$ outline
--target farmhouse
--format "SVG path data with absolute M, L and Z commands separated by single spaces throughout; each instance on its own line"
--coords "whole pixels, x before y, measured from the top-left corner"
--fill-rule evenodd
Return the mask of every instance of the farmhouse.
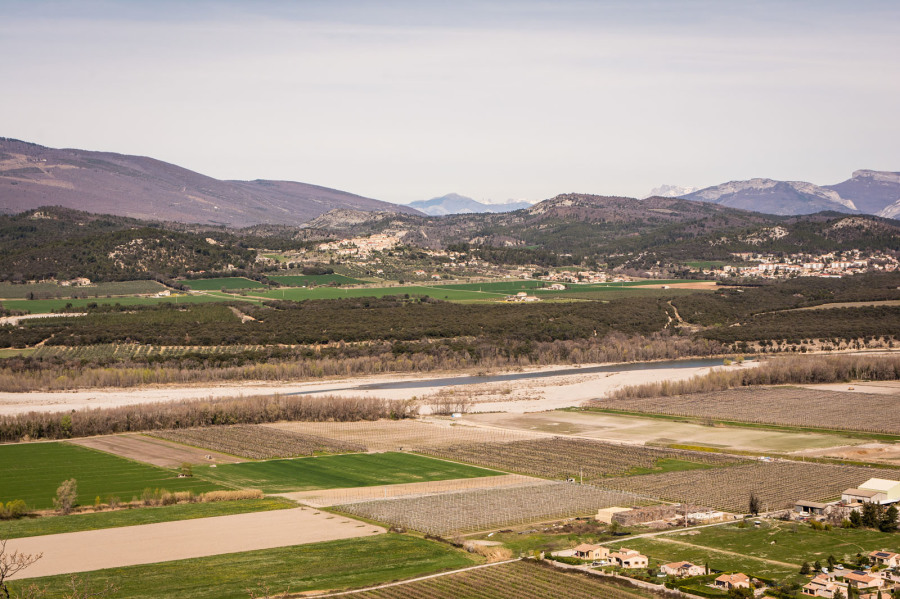
M 836 590 L 840 589 L 842 594 L 847 597 L 847 590 L 846 586 L 834 581 L 833 577 L 823 574 L 819 574 L 803 587 L 802 592 L 805 596 L 824 597 L 828 599 L 832 599 Z
M 749 577 L 742 573 L 736 573 L 732 574 L 724 574 L 716 578 L 714 582 L 714 586 L 722 589 L 729 590 L 739 588 L 750 588 L 750 581 Z
M 674 562 L 672 563 L 662 565 L 660 569 L 665 574 L 672 576 L 682 577 L 689 576 L 697 576 L 705 574 L 705 568 L 702 566 L 695 565 L 689 562 Z
M 880 565 L 888 567 L 896 567 L 900 566 L 900 554 L 883 550 L 879 551 L 874 551 L 869 554 L 869 558 L 877 565 Z
M 850 504 L 870 502 L 881 503 L 886 496 L 885 494 L 878 491 L 858 488 L 851 488 L 842 492 L 841 499 L 842 503 Z
M 602 560 L 607 558 L 610 554 L 610 550 L 604 546 L 589 544 L 580 544 L 574 548 L 574 555 L 580 559 L 589 560 Z
M 844 575 L 844 582 L 848 584 L 849 586 L 859 590 L 865 589 L 880 588 L 883 584 L 884 580 L 880 577 L 871 575 L 861 571 L 853 571 Z
M 640 568 L 647 567 L 649 562 L 647 557 L 634 550 L 627 549 L 623 547 L 617 552 L 610 553 L 608 557 L 610 561 L 623 568 Z

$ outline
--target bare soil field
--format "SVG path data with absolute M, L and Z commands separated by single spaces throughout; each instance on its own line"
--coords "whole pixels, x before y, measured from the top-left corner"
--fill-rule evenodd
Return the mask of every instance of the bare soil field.
M 877 462 L 900 466 L 900 443 L 866 443 L 854 446 L 843 446 L 820 450 L 807 450 L 794 453 L 795 455 L 802 456 L 837 458 L 839 459 L 855 461 Z
M 845 438 L 830 434 L 786 432 L 760 429 L 714 426 L 678 421 L 674 419 L 608 414 L 597 412 L 554 411 L 550 412 L 523 414 L 510 413 L 472 414 L 464 415 L 461 419 L 463 423 L 502 429 L 529 431 L 534 433 L 567 435 L 632 444 L 682 444 L 711 447 L 726 450 L 744 450 L 766 452 L 791 452 L 806 449 L 822 449 L 853 443 Z
M 632 412 L 637 412 L 783 426 L 808 427 L 900 435 L 900 412 L 897 408 L 897 397 L 885 394 L 855 393 L 851 399 L 844 393 L 819 389 L 806 389 L 799 387 L 779 387 L 759 388 L 755 387 L 677 396 L 651 398 L 607 399 L 590 402 L 588 406 Z
M 873 394 L 900 395 L 900 381 L 862 381 L 864 382 L 805 385 L 801 387 L 808 389 L 831 391 L 847 393 L 864 393 Z
M 7 550 L 28 553 L 43 553 L 43 557 L 23 572 L 19 579 L 167 561 L 367 536 L 387 532 L 383 528 L 348 518 L 318 511 L 312 508 L 298 508 L 218 517 L 16 539 L 8 541 Z
M 454 491 L 492 488 L 513 487 L 546 482 L 539 479 L 518 475 L 504 475 L 488 477 L 437 481 L 339 489 L 298 492 L 281 494 L 284 497 L 312 507 L 324 507 L 383 499 L 420 497 Z
M 387 451 L 410 450 L 459 443 L 506 441 L 531 438 L 538 436 L 525 431 L 514 431 L 494 430 L 471 426 L 461 425 L 449 420 L 430 419 L 428 420 L 391 420 L 344 422 L 286 422 L 263 425 L 265 427 L 311 435 L 364 446 L 370 451 Z
M 597 484 L 604 488 L 626 491 L 676 502 L 707 505 L 727 512 L 744 513 L 748 511 L 750 493 L 756 493 L 763 511 L 790 509 L 797 500 L 828 501 L 839 498 L 844 489 L 856 487 L 872 477 L 893 477 L 894 472 L 861 467 L 785 461 L 777 461 L 770 463 L 758 463 L 705 470 L 686 471 L 607 479 Z
M 67 441 L 71 443 L 103 451 L 127 458 L 163 467 L 172 468 L 177 467 L 186 462 L 193 464 L 212 464 L 235 463 L 243 461 L 241 458 L 229 455 L 135 434 L 83 438 Z

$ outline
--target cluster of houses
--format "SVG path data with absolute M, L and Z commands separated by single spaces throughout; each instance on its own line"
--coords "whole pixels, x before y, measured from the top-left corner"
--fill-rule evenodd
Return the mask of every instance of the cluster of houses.
M 380 234 L 376 234 L 365 237 L 359 237 L 343 239 L 332 242 L 322 243 L 317 246 L 317 250 L 325 252 L 334 252 L 338 255 L 351 256 L 367 256 L 376 251 L 384 251 L 395 247 L 400 244 L 402 234 L 394 235 Z
M 612 565 L 628 569 L 644 568 L 648 567 L 649 562 L 649 558 L 637 551 L 622 547 L 615 552 L 606 547 L 601 545 L 587 544 L 580 544 L 574 550 L 574 556 L 584 560 L 589 560 L 600 565 Z
M 838 592 L 845 597 L 849 597 L 851 593 L 850 588 L 854 589 L 860 599 L 877 599 L 881 593 L 889 593 L 900 586 L 900 554 L 883 550 L 870 552 L 868 557 L 873 564 L 884 568 L 878 571 L 872 570 L 853 570 L 845 573 L 841 570 L 831 571 L 824 569 L 802 588 L 802 593 L 807 596 L 833 599 Z
M 834 252 L 817 255 L 795 253 L 781 258 L 771 254 L 762 254 L 747 252 L 731 254 L 738 260 L 756 262 L 746 266 L 726 265 L 716 268 L 701 268 L 691 269 L 696 272 L 717 278 L 745 277 L 778 279 L 798 276 L 811 277 L 826 277 L 839 278 L 844 276 L 876 271 L 891 272 L 898 270 L 900 265 L 894 256 L 877 252 L 870 255 L 864 255 L 857 250 L 838 254 Z

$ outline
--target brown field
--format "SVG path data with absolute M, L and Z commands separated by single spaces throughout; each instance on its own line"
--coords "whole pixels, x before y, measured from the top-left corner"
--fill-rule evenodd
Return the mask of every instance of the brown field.
M 591 481 L 610 476 L 623 475 L 636 468 L 654 468 L 660 459 L 675 459 L 713 466 L 719 466 L 737 463 L 742 459 L 723 454 L 647 447 L 638 445 L 615 444 L 586 439 L 561 437 L 546 438 L 498 443 L 471 443 L 421 449 L 421 453 L 469 463 L 489 468 L 557 479 L 573 478 Z
M 265 459 L 308 456 L 320 453 L 348 453 L 366 451 L 365 447 L 359 444 L 259 425 L 234 425 L 160 431 L 151 434 L 155 437 L 159 437 L 173 441 L 252 459 Z
M 827 501 L 839 498 L 843 489 L 854 488 L 873 477 L 895 478 L 895 471 L 876 470 L 871 468 L 785 461 L 768 463 L 756 463 L 699 471 L 686 471 L 607 479 L 598 485 L 604 488 L 626 491 L 676 502 L 700 504 L 735 513 L 747 512 L 751 492 L 756 494 L 764 511 L 792 508 L 796 500 Z
M 618 506 L 627 507 L 652 504 L 653 500 L 614 490 L 606 490 L 595 486 L 551 481 L 539 481 L 513 487 L 452 492 L 409 498 L 388 499 L 340 505 L 337 509 L 350 514 L 429 534 L 442 535 L 482 531 L 554 519 L 594 515 L 599 508 Z
M 28 578 L 174 560 L 367 536 L 386 532 L 384 528 L 308 508 L 299 508 L 133 526 L 9 540 L 7 552 L 43 553 L 43 557 L 23 572 Z
M 210 464 L 233 463 L 244 461 L 234 456 L 179 444 L 135 434 L 83 438 L 69 441 L 71 443 L 103 451 L 138 461 L 169 468 L 177 467 L 186 462 L 193 464 Z
M 544 482 L 539 479 L 518 475 L 502 475 L 486 477 L 397 484 L 366 487 L 321 490 L 286 493 L 280 495 L 298 502 L 315 507 L 323 507 L 389 498 L 408 497 L 419 497 L 439 493 L 476 489 L 509 487 Z
M 374 421 L 340 422 L 286 422 L 264 425 L 266 427 L 289 431 L 363 445 L 370 451 L 418 450 L 424 448 L 458 443 L 487 442 L 533 438 L 534 434 L 522 431 L 497 430 L 468 426 L 447 421 L 401 420 L 379 420 Z
M 637 599 L 645 596 L 636 592 L 630 592 L 603 582 L 598 577 L 561 571 L 551 566 L 532 561 L 516 561 L 493 566 L 479 567 L 460 572 L 426 578 L 408 583 L 398 583 L 351 595 L 360 599 L 456 599 L 482 597 L 501 599 L 586 599 L 600 597 L 607 599 Z
M 663 414 L 677 416 L 784 426 L 807 427 L 900 435 L 900 412 L 897 408 L 897 398 L 889 395 L 870 393 L 854 393 L 852 397 L 843 392 L 807 389 L 799 387 L 752 387 L 686 395 L 662 397 L 594 400 L 589 406 L 630 412 Z

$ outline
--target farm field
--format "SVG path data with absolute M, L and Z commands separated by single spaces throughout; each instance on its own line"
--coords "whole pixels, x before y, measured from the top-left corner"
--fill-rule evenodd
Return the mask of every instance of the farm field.
M 457 443 L 493 442 L 501 440 L 511 440 L 532 438 L 536 435 L 527 432 L 496 430 L 443 422 L 430 422 L 409 419 L 405 420 L 389 420 L 346 422 L 285 422 L 262 425 L 267 427 L 334 439 L 339 441 L 362 445 L 369 451 L 386 451 L 411 450 Z
M 476 443 L 427 448 L 421 452 L 447 459 L 452 459 L 485 467 L 554 479 L 574 478 L 578 480 L 592 481 L 605 477 L 649 472 L 655 470 L 685 470 L 720 466 L 737 463 L 741 459 L 717 453 L 655 448 L 634 445 L 614 444 L 584 439 L 560 437 L 554 437 L 503 443 Z
M 67 442 L 113 454 L 125 458 L 166 468 L 178 468 L 185 462 L 193 464 L 230 463 L 242 461 L 241 459 L 231 455 L 208 451 L 138 434 L 126 434 L 122 435 L 110 435 L 72 439 Z
M 470 414 L 463 418 L 468 422 L 516 430 L 575 435 L 617 442 L 658 444 L 662 445 L 679 444 L 709 447 L 724 451 L 741 450 L 760 452 L 790 452 L 808 449 L 824 449 L 855 442 L 842 436 L 824 433 L 805 433 L 748 427 L 720 427 L 706 426 L 701 423 L 680 421 L 667 417 L 607 413 L 577 409 L 550 412 L 518 414 L 514 413 Z
M 771 463 L 755 463 L 701 471 L 686 471 L 607 479 L 598 484 L 604 488 L 622 490 L 675 502 L 699 504 L 734 513 L 747 513 L 750 492 L 757 494 L 763 511 L 786 509 L 793 507 L 795 501 L 802 499 L 810 501 L 828 501 L 839 498 L 843 489 L 852 488 L 875 476 L 889 476 L 891 471 L 859 467 L 799 462 L 778 461 Z
M 543 482 L 539 479 L 518 475 L 499 475 L 497 476 L 412 483 L 401 483 L 389 485 L 296 492 L 280 494 L 285 498 L 315 507 L 323 507 L 388 498 L 420 496 L 439 493 L 476 489 L 522 486 L 528 484 Z
M 199 467 L 194 469 L 194 475 L 235 487 L 261 489 L 265 493 L 281 493 L 319 489 L 342 488 L 491 476 L 497 476 L 497 472 L 410 454 L 396 453 L 376 454 L 351 454 L 222 465 L 215 468 Z
M 341 512 L 419 531 L 427 534 L 442 535 L 480 531 L 559 518 L 594 515 L 599 508 L 618 506 L 629 507 L 654 503 L 627 493 L 605 490 L 595 486 L 558 482 L 543 481 L 514 487 L 453 492 L 417 497 L 360 502 L 335 506 Z
M 257 460 L 315 455 L 321 453 L 340 453 L 363 452 L 367 449 L 362 445 L 258 425 L 233 425 L 199 428 L 170 430 L 153 432 L 152 436 L 188 445 Z
M 275 592 L 289 591 L 293 593 L 315 590 L 334 590 L 364 587 L 446 570 L 461 568 L 475 564 L 473 557 L 444 544 L 404 535 L 388 534 L 368 537 L 229 554 L 145 565 L 91 571 L 90 580 L 95 586 L 110 581 L 118 585 L 117 599 L 155 599 L 162 596 L 171 599 L 247 599 L 247 589 L 255 584 L 267 585 Z M 67 574 L 15 582 L 10 586 L 17 591 L 32 583 L 48 587 L 49 596 L 60 596 L 69 580 Z
M 176 521 L 293 508 L 297 505 L 286 498 L 272 497 L 268 498 L 216 502 L 184 503 L 167 506 L 147 507 L 92 513 L 75 514 L 40 518 L 25 518 L 17 520 L 0 521 L 0 537 L 8 539 L 131 526 L 163 522 Z
M 170 346 L 150 345 L 134 343 L 111 343 L 79 346 L 61 346 L 47 345 L 27 350 L 32 357 L 39 358 L 60 358 L 66 360 L 116 360 L 120 361 L 137 360 L 151 358 L 174 358 L 183 357 L 189 354 L 199 357 L 208 356 L 225 356 L 250 352 L 264 351 L 268 346 L 243 344 L 239 345 L 193 346 Z
M 854 393 L 850 399 L 845 392 L 806 389 L 798 387 L 773 387 L 769 388 L 744 388 L 705 393 L 666 397 L 595 400 L 588 405 L 597 408 L 635 413 L 649 413 L 665 415 L 794 427 L 805 427 L 900 435 L 900 413 L 896 408 L 896 397 L 880 394 Z M 824 419 L 815 415 L 828 415 Z
M 260 289 L 268 287 L 262 283 L 242 277 L 218 277 L 220 278 L 200 279 L 186 279 L 178 281 L 193 290 L 202 291 L 206 291 L 219 290 L 223 288 L 228 289 Z
M 629 591 L 602 582 L 599 578 L 566 572 L 531 561 L 517 561 L 500 565 L 480 568 L 429 579 L 364 592 L 351 596 L 360 599 L 460 599 L 484 597 L 503 599 L 584 599 L 599 597 L 606 599 L 632 599 L 644 597 L 638 590 Z
M 492 293 L 445 288 L 441 286 L 407 285 L 391 287 L 344 288 L 325 287 L 307 288 L 282 288 L 253 294 L 254 296 L 275 299 L 299 300 L 310 299 L 330 299 L 391 296 L 396 295 L 420 295 L 448 301 L 487 300 L 502 299 L 506 294 L 493 292 Z
M 134 281 L 104 282 L 80 287 L 61 286 L 56 283 L 15 284 L 7 283 L 0 283 L 0 298 L 9 299 L 26 299 L 30 293 L 39 298 L 70 297 L 74 294 L 91 296 L 153 294 L 157 293 L 165 289 L 163 285 L 155 281 L 147 280 L 138 280 Z
M 327 274 L 325 275 L 274 275 L 267 277 L 271 280 L 275 281 L 284 286 L 293 287 L 297 287 L 319 285 L 328 285 L 334 283 L 341 285 L 349 285 L 364 284 L 367 282 L 361 280 L 337 274 Z
M 145 488 L 164 488 L 171 492 L 184 491 L 204 492 L 221 489 L 217 484 L 196 478 L 178 478 L 174 471 L 138 463 L 106 453 L 63 442 L 48 442 L 10 445 L 0 445 L 0 501 L 24 500 L 29 507 L 36 509 L 50 508 L 58 486 L 66 479 L 76 478 L 79 502 L 83 504 L 92 504 L 98 495 L 103 502 L 112 495 L 128 502 L 132 497 L 139 496 Z

